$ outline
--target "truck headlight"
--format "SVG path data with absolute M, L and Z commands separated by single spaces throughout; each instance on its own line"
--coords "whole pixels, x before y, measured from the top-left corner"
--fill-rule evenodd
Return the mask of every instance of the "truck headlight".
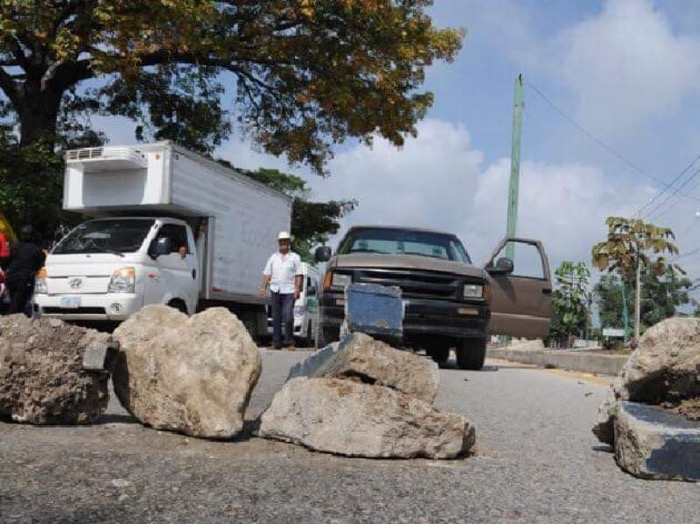
M 475 284 L 465 284 L 463 288 L 463 298 L 483 298 L 484 294 L 484 286 Z
M 336 273 L 332 271 L 328 271 L 324 279 L 324 291 L 327 291 L 332 288 L 335 289 L 345 289 L 346 286 L 352 283 L 352 275 L 350 274 Z
M 37 272 L 35 280 L 34 293 L 37 294 L 48 294 L 47 275 L 46 269 L 42 268 Z
M 135 274 L 136 272 L 134 267 L 126 267 L 115 270 L 111 278 L 108 288 L 108 293 L 135 293 Z

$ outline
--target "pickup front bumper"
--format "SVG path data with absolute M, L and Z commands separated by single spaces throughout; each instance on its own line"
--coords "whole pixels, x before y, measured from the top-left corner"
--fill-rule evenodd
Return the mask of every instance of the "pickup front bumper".
M 483 301 L 473 302 L 459 302 L 444 300 L 408 298 L 403 300 L 405 307 L 403 327 L 404 339 L 409 339 L 413 336 L 446 336 L 454 338 L 482 338 L 486 336 L 486 329 L 490 316 L 490 309 L 487 303 Z M 324 328 L 339 329 L 344 320 L 344 295 L 340 293 L 333 293 L 325 292 L 321 298 L 321 324 Z

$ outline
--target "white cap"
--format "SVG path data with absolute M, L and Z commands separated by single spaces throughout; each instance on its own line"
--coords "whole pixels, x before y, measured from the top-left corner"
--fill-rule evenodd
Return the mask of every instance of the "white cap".
M 283 231 L 278 234 L 278 241 L 285 240 L 291 240 L 291 236 L 289 232 Z

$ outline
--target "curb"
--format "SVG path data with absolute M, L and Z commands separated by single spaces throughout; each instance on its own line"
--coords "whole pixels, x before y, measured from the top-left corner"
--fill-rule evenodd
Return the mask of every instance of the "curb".
M 619 374 L 629 357 L 624 355 L 588 354 L 582 351 L 548 350 L 523 350 L 503 348 L 488 348 L 487 357 L 529 364 L 545 368 L 558 368 L 573 371 L 603 375 L 615 376 Z

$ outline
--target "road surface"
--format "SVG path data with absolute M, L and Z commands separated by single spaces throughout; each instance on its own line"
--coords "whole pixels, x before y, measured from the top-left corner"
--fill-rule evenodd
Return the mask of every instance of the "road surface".
M 462 413 L 476 423 L 478 448 L 474 456 L 456 461 L 351 459 L 311 452 L 295 446 L 247 436 L 235 442 L 210 442 L 145 428 L 128 416 L 114 401 L 101 423 L 87 427 L 33 427 L 0 422 L 0 522 L 281 522 L 627 522 L 700 522 L 700 484 L 639 480 L 619 471 L 609 450 L 598 445 L 590 430 L 606 386 L 574 376 L 510 364 L 490 362 L 482 372 L 443 369 L 437 407 Z M 282 384 L 290 366 L 307 356 L 307 352 L 286 353 L 263 350 L 264 372 L 251 400 L 248 418 L 255 419 Z

